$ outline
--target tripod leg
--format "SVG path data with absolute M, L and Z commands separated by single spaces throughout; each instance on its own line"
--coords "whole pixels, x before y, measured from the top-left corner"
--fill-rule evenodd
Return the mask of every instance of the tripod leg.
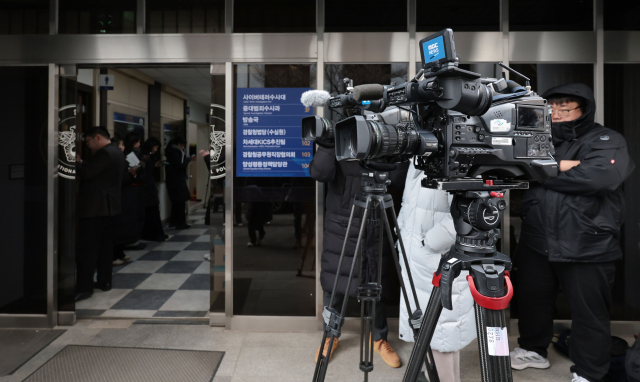
M 343 322 L 348 300 L 351 283 L 354 275 L 355 266 L 358 261 L 358 256 L 362 243 L 362 238 L 365 228 L 365 224 L 368 214 L 371 201 L 368 200 L 364 210 L 353 259 L 345 291 L 345 297 L 341 309 L 340 314 L 335 317 L 340 323 L 337 324 L 332 322 L 336 328 L 328 326 L 325 320 L 323 340 L 321 343 L 319 356 L 316 363 L 316 371 L 313 380 L 315 382 L 323 382 L 326 375 L 329 360 L 333 346 L 334 338 L 339 337 L 340 333 L 340 329 Z M 346 250 L 349 232 L 353 218 L 355 208 L 355 204 L 352 209 L 340 259 L 339 264 L 334 282 L 334 287 L 330 301 L 329 309 L 331 309 L 335 295 L 342 263 Z M 328 332 L 330 332 L 328 349 L 326 357 L 323 354 L 324 344 Z
M 333 345 L 334 339 L 340 335 L 340 330 L 342 323 L 333 323 L 337 328 L 330 327 L 327 322 L 327 318 L 325 318 L 325 322 L 322 340 L 320 346 L 320 352 L 316 363 L 316 367 L 314 373 L 313 382 L 323 382 L 325 377 L 327 368 Z M 333 303 L 335 296 L 341 269 L 343 261 L 345 256 L 349 233 L 353 219 L 355 208 L 353 204 L 348 224 L 347 230 L 340 257 L 338 267 L 330 300 L 329 308 L 332 308 Z M 341 313 L 336 319 L 342 322 L 346 306 L 346 302 L 348 298 L 348 290 L 350 285 L 356 258 L 354 258 L 349 278 L 346 296 Z M 355 253 L 358 254 L 358 248 L 363 230 L 364 225 L 361 225 L 361 229 L 359 235 Z M 324 348 L 327 337 L 329 337 L 329 343 L 326 358 L 324 355 Z M 364 214 L 365 218 L 367 214 L 366 209 Z M 328 309 L 325 306 L 325 311 Z
M 509 354 L 508 340 L 506 326 L 505 310 L 492 310 L 484 308 L 475 303 L 474 305 L 476 320 L 476 325 L 478 336 L 478 344 L 480 357 L 481 373 L 483 382 L 495 381 L 499 382 L 506 381 L 512 381 L 512 373 Z
M 353 205 L 351 211 L 346 232 L 345 237 L 343 244 L 335 278 L 331 297 L 329 306 L 333 305 L 334 298 L 337 287 L 341 269 L 344 258 L 349 237 L 350 230 L 353 219 L 355 209 L 356 205 Z M 359 244 L 362 231 L 363 223 L 361 223 L 361 231 L 358 238 L 358 244 Z M 354 256 L 359 252 L 357 247 Z M 345 298 L 348 294 L 348 288 L 347 291 Z M 364 215 L 366 218 L 366 209 Z M 344 299 L 347 301 L 347 298 Z
M 397 271 L 402 293 L 404 298 L 410 320 L 411 320 L 413 312 L 411 311 L 411 307 L 402 274 L 397 252 L 393 242 L 391 230 L 388 219 L 385 212 L 384 220 L 390 247 Z M 428 352 L 429 358 L 424 358 L 427 372 L 430 382 L 439 382 L 437 371 L 430 346 L 429 345 Z M 416 309 L 419 310 L 419 304 L 413 283 L 406 253 L 404 251 L 404 247 L 401 243 L 401 251 L 403 252 L 407 274 L 409 278 L 413 294 Z M 390 207 L 394 222 L 399 242 L 402 243 L 401 233 L 399 228 L 395 219 L 395 211 Z M 417 330 L 412 326 L 414 334 L 414 340 L 417 336 Z
M 431 294 L 423 319 L 420 330 L 413 349 L 404 375 L 403 382 L 415 382 L 421 369 L 421 367 L 431 343 L 437 322 L 443 309 L 440 299 L 441 295 L 441 291 L 439 287 L 434 287 Z
M 394 226 L 396 230 L 401 251 L 403 255 L 403 260 L 406 268 L 409 281 L 411 289 L 413 293 L 414 299 L 416 303 L 416 309 L 420 309 L 417 295 L 410 269 L 406 252 L 403 242 L 398 222 L 394 211 L 391 207 L 391 214 Z M 386 214 L 385 215 L 385 219 L 387 219 Z M 388 220 L 387 223 L 388 226 Z
M 509 354 L 509 348 L 505 310 L 513 294 L 513 290 L 508 272 L 503 275 L 506 286 L 505 295 L 499 298 L 482 295 L 483 288 L 476 289 L 475 282 L 486 284 L 488 278 L 484 268 L 471 268 L 470 275 L 466 277 L 474 300 L 474 304 L 482 380 L 484 382 L 512 382 L 512 373 Z M 491 276 L 497 275 L 493 267 Z M 503 272 L 497 272 L 500 277 Z

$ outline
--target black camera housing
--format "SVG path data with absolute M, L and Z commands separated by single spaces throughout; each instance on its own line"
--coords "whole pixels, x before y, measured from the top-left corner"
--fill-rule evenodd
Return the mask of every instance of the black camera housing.
M 431 181 L 433 188 L 440 182 L 477 178 L 516 181 L 544 181 L 557 176 L 558 166 L 553 158 L 554 148 L 551 136 L 551 118 L 546 100 L 536 96 L 528 96 L 512 101 L 507 101 L 493 105 L 488 112 L 478 116 L 472 116 L 431 105 L 425 108 L 423 128 L 432 132 L 438 139 L 442 149 L 428 157 L 416 158 L 416 167 L 422 169 Z

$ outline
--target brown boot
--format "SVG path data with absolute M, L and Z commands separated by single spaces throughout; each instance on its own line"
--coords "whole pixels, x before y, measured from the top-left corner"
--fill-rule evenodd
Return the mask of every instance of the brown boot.
M 374 342 L 373 347 L 374 351 L 380 355 L 385 363 L 389 366 L 393 368 L 400 368 L 401 364 L 400 358 L 387 341 L 383 339 Z
M 334 352 L 338 347 L 338 345 L 339 341 L 337 337 L 335 337 L 329 358 L 329 362 Z M 328 336 L 325 341 L 324 350 L 322 355 L 326 357 L 328 351 L 330 338 Z M 316 353 L 315 357 L 315 361 L 317 362 L 320 352 L 320 347 L 319 347 Z

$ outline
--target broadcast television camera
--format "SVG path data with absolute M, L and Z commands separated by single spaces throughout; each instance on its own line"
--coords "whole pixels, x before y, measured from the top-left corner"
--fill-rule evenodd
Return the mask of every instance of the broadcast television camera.
M 553 157 L 554 149 L 551 137 L 551 114 L 546 101 L 530 89 L 528 79 L 505 65 L 500 66 L 528 80 L 525 87 L 507 79 L 483 78 L 478 74 L 459 68 L 452 30 L 446 29 L 419 41 L 423 67 L 413 80 L 399 85 L 385 86 L 375 84 L 355 86 L 345 94 L 332 97 L 315 93 L 312 101 L 303 95 L 302 101 L 308 106 L 326 105 L 330 108 L 353 108 L 354 115 L 336 123 L 320 117 L 305 117 L 302 122 L 303 139 L 312 140 L 325 145 L 335 142 L 336 158 L 340 160 L 354 160 L 369 161 L 384 158 L 388 160 L 403 161 L 413 157 L 415 166 L 424 171 L 427 176 L 423 185 L 427 187 L 454 190 L 485 189 L 486 181 L 499 183 L 501 188 L 523 188 L 523 181 L 543 181 L 557 176 L 558 166 Z

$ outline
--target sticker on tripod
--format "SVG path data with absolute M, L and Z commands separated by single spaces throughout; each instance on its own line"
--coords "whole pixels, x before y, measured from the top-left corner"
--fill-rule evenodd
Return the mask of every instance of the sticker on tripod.
M 504 119 L 492 119 L 490 122 L 490 131 L 493 132 L 509 132 L 511 129 L 511 124 Z
M 509 356 L 509 345 L 507 331 L 507 327 L 486 327 L 487 333 L 487 342 L 488 352 L 490 356 Z
M 512 138 L 494 137 L 492 137 L 492 145 L 512 145 Z

